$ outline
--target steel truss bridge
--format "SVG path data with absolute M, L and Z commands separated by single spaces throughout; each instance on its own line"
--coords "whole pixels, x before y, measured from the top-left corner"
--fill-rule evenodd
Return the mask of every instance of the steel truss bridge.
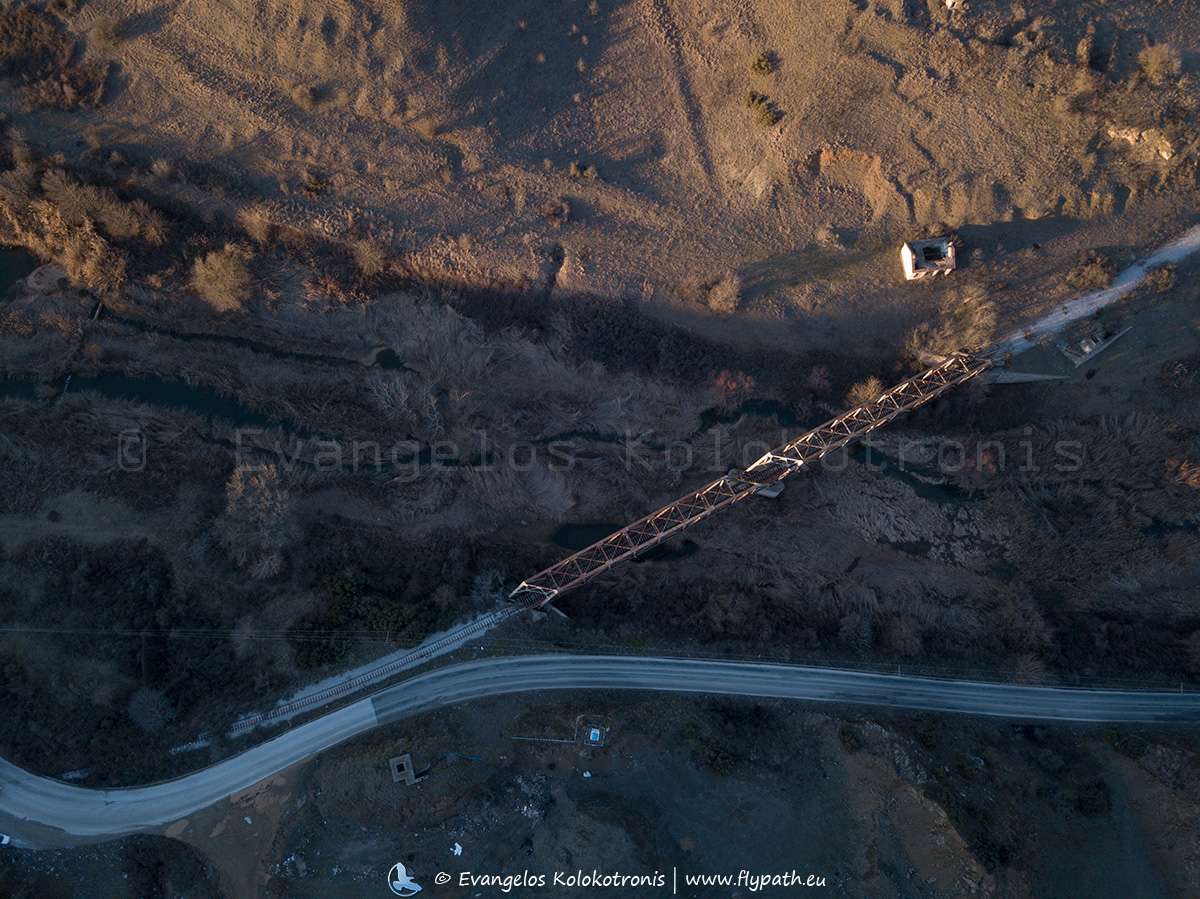
M 983 373 L 993 365 L 991 358 L 959 352 L 920 374 L 889 389 L 870 402 L 843 413 L 760 457 L 744 470 L 734 470 L 522 581 L 510 595 L 510 601 L 527 608 L 537 608 L 593 579 L 619 563 L 643 553 L 719 511 L 761 491 L 769 489 L 835 451 L 871 433 L 903 413 L 914 410 Z

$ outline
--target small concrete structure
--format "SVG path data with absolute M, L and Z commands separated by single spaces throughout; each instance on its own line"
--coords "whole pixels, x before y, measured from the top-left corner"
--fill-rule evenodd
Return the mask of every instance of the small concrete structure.
M 957 267 L 956 250 L 953 238 L 948 235 L 936 238 L 907 242 L 902 246 L 901 255 L 906 279 L 911 281 L 939 275 L 947 275 Z
M 1062 341 L 1058 342 L 1057 346 L 1060 351 L 1077 368 L 1097 356 L 1130 331 L 1132 327 L 1127 327 L 1116 333 L 1111 333 L 1098 326 L 1086 333 L 1083 338 L 1073 343 Z
M 584 747 L 595 748 L 603 747 L 607 741 L 609 730 L 608 724 L 601 719 L 580 715 L 576 720 L 576 741 Z
M 402 783 L 411 786 L 427 777 L 427 772 L 419 775 L 415 772 L 410 752 L 400 756 L 389 759 L 389 765 L 394 783 Z

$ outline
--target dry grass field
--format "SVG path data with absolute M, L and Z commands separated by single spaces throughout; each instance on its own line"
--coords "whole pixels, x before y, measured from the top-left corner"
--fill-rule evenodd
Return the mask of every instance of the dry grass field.
M 484 7 L 427 2 L 122 3 L 92 0 L 61 20 L 92 61 L 113 66 L 102 108 L 24 113 L 14 95 L 10 114 L 50 152 L 107 166 L 117 153 L 126 179 L 141 171 L 156 191 L 223 219 L 258 222 L 251 234 L 291 227 L 346 242 L 373 241 L 388 266 L 424 279 L 480 290 L 552 287 L 555 292 L 640 300 L 710 333 L 842 349 L 870 338 L 892 343 L 896 329 L 930 315 L 937 292 L 896 287 L 895 245 L 904 237 L 937 227 L 972 228 L 983 256 L 974 277 L 985 278 L 995 248 L 1041 244 L 1049 258 L 1025 262 L 1026 276 L 1052 273 L 1083 244 L 1151 241 L 1184 217 L 1196 170 L 1194 74 L 1191 0 L 1145 11 L 1145 3 L 1015 5 L 981 0 L 959 15 L 922 0 L 823 3 L 611 2 L 518 3 Z M 718 321 L 702 314 L 718 281 L 737 277 L 737 297 L 713 297 Z M 1036 300 L 1012 290 L 1002 311 L 1019 316 Z M 1166 141 L 1172 158 L 1161 159 L 1149 138 L 1130 145 L 1128 130 Z M 1170 50 L 1161 62 L 1139 53 L 1160 45 Z M 754 96 L 772 110 L 765 120 L 748 101 Z

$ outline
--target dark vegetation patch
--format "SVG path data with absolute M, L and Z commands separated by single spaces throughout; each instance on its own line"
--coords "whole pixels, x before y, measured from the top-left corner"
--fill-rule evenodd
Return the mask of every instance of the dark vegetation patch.
M 915 720 L 897 716 L 891 723 L 902 733 L 916 732 L 913 759 L 930 777 L 920 788 L 927 797 L 945 809 L 953 825 L 986 870 L 992 874 L 1029 864 L 1029 854 L 1037 852 L 1038 835 L 1029 822 L 1084 815 L 1094 817 L 1106 814 L 1109 801 L 1101 767 L 1077 732 L 1033 725 L 976 725 L 966 720 L 952 728 L 945 727 L 945 719 L 933 716 Z M 920 731 L 937 730 L 936 736 L 920 737 Z
M 707 702 L 704 714 L 687 721 L 680 730 L 679 740 L 689 751 L 694 764 L 720 777 L 730 777 L 745 769 L 761 774 L 765 772 L 784 774 L 792 748 L 779 746 L 779 738 L 784 729 L 775 708 L 763 703 L 748 700 L 720 698 Z
M 163 694 L 172 721 L 194 721 L 192 714 L 208 707 L 212 690 L 250 698 L 246 674 L 254 666 L 237 663 L 230 640 L 202 636 L 207 632 L 220 632 L 223 622 L 201 598 L 177 589 L 170 563 L 161 550 L 146 542 L 119 541 L 92 548 L 61 539 L 47 539 L 27 544 L 4 565 L 8 575 L 29 586 L 24 599 L 13 595 L 6 605 L 6 618 L 27 626 L 53 629 L 53 633 L 6 636 L 0 644 L 0 692 L 7 716 L 25 726 L 4 730 L 5 756 L 44 772 L 56 774 L 89 766 L 96 781 L 130 777 L 128 747 L 138 741 L 146 750 L 137 763 L 148 774 L 162 773 L 170 738 L 180 731 L 169 725 L 153 736 L 136 728 L 128 713 L 131 698 L 141 686 Z M 201 636 L 185 638 L 180 629 Z
M 391 648 L 411 644 L 448 625 L 462 613 L 464 599 L 470 595 L 476 576 L 496 564 L 495 550 L 471 545 L 447 533 L 420 546 L 378 545 L 378 552 L 364 552 L 354 541 L 344 540 L 313 548 L 305 580 L 315 585 L 319 601 L 315 609 L 295 623 L 288 633 L 298 666 L 307 669 L 344 663 L 354 648 L 367 640 Z
M 366 302 L 358 289 L 367 278 L 375 292 L 446 288 L 442 299 L 493 334 L 516 326 L 536 340 L 559 317 L 568 321 L 569 348 L 577 356 L 602 362 L 607 370 L 636 372 L 690 386 L 716 378 L 723 371 L 735 369 L 752 374 L 759 394 L 793 402 L 811 399 L 809 372 L 818 367 L 837 392 L 863 371 L 863 361 L 820 351 L 800 357 L 783 351 L 738 349 L 697 335 L 680 326 L 649 317 L 632 298 L 624 301 L 583 295 L 552 301 L 540 287 L 492 285 L 485 289 L 430 283 L 392 263 L 378 239 L 368 237 L 346 243 L 291 233 L 256 215 L 253 227 L 203 218 L 198 212 L 155 189 L 156 179 L 139 174 L 141 162 L 91 155 L 92 162 L 66 172 L 57 162 L 40 159 L 26 144 L 10 137 L 5 146 L 12 170 L 0 176 L 0 239 L 27 246 L 44 259 L 59 261 L 80 286 L 103 292 L 127 283 L 148 283 L 159 292 L 196 290 L 206 301 L 203 306 L 172 303 L 170 309 L 146 306 L 136 313 L 178 322 L 182 316 L 206 315 L 206 328 L 221 328 L 212 322 L 212 309 L 222 310 L 232 322 L 257 283 L 251 271 L 268 267 L 267 256 L 294 255 L 305 267 L 320 274 L 320 292 L 341 302 Z M 197 164 L 176 175 L 214 188 L 237 189 Z M 242 241 L 248 235 L 256 241 L 257 256 Z M 180 245 L 187 248 L 183 266 L 177 256 Z M 138 302 L 125 295 L 120 303 Z
M 0 12 L 0 77 L 13 79 L 24 88 L 27 105 L 40 108 L 67 109 L 98 106 L 102 102 L 109 71 L 109 64 L 78 59 L 74 40 L 67 35 L 53 17 L 38 9 L 27 6 L 12 6 Z
M 751 112 L 753 120 L 762 128 L 769 129 L 778 123 L 782 117 L 782 113 L 778 109 L 773 101 L 766 95 L 753 90 L 746 93 L 744 97 L 744 105 Z
M 196 569 L 180 573 L 170 556 L 149 541 L 120 540 L 92 547 L 58 537 L 34 540 L 0 561 L 0 583 L 18 585 L 0 597 L 5 624 L 19 624 L 35 631 L 0 636 L 0 699 L 9 721 L 22 723 L 0 733 L 0 755 L 39 773 L 56 774 L 88 767 L 88 784 L 125 784 L 156 779 L 196 766 L 196 754 L 172 756 L 167 750 L 205 733 L 216 736 L 210 759 L 215 760 L 227 751 L 220 736 L 240 711 L 257 709 L 312 677 L 297 670 L 329 663 L 356 664 L 415 640 L 463 615 L 478 568 L 495 564 L 494 550 L 481 551 L 449 539 L 398 548 L 391 534 L 360 528 L 331 527 L 327 525 L 308 534 L 309 552 L 290 581 L 262 582 L 235 577 L 220 553 L 211 550 L 205 560 L 186 559 Z M 276 630 L 258 636 L 254 616 L 275 599 L 308 591 L 320 596 L 316 608 L 289 631 L 283 646 Z
M 115 841 L 69 849 L 18 850 L 7 847 L 0 855 L 0 894 L 9 899 L 71 899 L 80 895 L 80 871 L 87 871 L 87 890 L 90 895 L 133 896 L 151 899 L 186 896 L 190 899 L 219 899 L 226 895 L 221 889 L 217 869 L 199 851 L 178 840 L 158 836 L 138 835 Z

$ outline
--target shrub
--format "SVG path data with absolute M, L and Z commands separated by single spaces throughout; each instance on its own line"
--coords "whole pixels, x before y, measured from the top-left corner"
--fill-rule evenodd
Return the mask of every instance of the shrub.
M 168 160 L 164 158 L 158 158 L 153 161 L 149 170 L 151 175 L 155 178 L 162 181 L 169 181 L 174 179 L 176 173 L 173 164 Z
M 721 405 L 731 408 L 736 406 L 754 392 L 755 384 L 752 376 L 742 371 L 723 369 L 715 377 L 713 381 L 713 388 Z
M 1187 670 L 1194 676 L 1200 676 L 1200 630 L 1196 630 L 1191 633 L 1184 643 Z
M 1046 671 L 1044 663 L 1035 655 L 1031 653 L 1023 653 L 1018 655 L 1015 661 L 1013 676 L 1018 683 L 1027 684 L 1039 684 L 1044 682 L 1046 677 Z
M 757 124 L 761 127 L 770 128 L 777 124 L 782 116 L 767 96 L 755 91 L 750 91 L 745 95 L 744 102 L 745 106 L 750 109 Z
M 245 233 L 254 241 L 261 246 L 268 244 L 273 236 L 274 226 L 267 208 L 261 204 L 257 204 L 237 212 L 237 221 Z
M 1141 70 L 1152 83 L 1159 84 L 1178 77 L 1182 69 L 1182 65 L 1180 52 L 1172 46 L 1167 44 L 1158 44 L 1145 47 L 1139 54 L 1138 59 Z
M 732 314 L 739 306 L 743 284 L 740 276 L 733 272 L 729 272 L 709 288 L 706 299 L 708 307 L 713 311 L 722 315 Z
M 750 65 L 750 69 L 753 74 L 761 76 L 766 76 L 772 74 L 775 69 L 775 62 L 771 54 L 764 52 L 758 52 L 752 59 Z
M 143 241 L 152 246 L 161 246 L 166 240 L 168 233 L 168 225 L 163 215 L 141 200 L 135 200 L 130 205 L 130 209 L 139 221 L 138 232 Z
M 906 657 L 912 657 L 919 656 L 922 651 L 922 638 L 919 628 L 913 618 L 904 614 L 891 619 L 885 631 L 885 638 L 889 647 L 895 652 Z
M 1154 294 L 1160 294 L 1167 293 L 1175 287 L 1177 282 L 1177 270 L 1175 265 L 1166 265 L 1152 270 L 1147 275 L 1143 283 L 1145 289 Z
M 373 238 L 364 238 L 353 242 L 352 251 L 355 263 L 361 275 L 366 278 L 371 278 L 381 273 L 385 269 L 387 261 L 387 252 L 381 243 Z
M 302 175 L 302 179 L 303 189 L 311 195 L 318 196 L 326 192 L 332 184 L 332 178 L 320 172 L 310 169 L 306 169 Z
M 545 200 L 541 207 L 541 213 L 548 223 L 556 229 L 560 228 L 569 221 L 571 209 L 569 203 L 563 198 Z
M 93 234 L 82 233 L 68 244 L 63 258 L 64 268 L 73 283 L 96 292 L 106 293 L 118 290 L 126 279 L 127 261 L 125 255 L 114 250 Z
M 587 163 L 581 163 L 577 160 L 573 160 L 568 167 L 568 174 L 572 177 L 582 177 L 591 180 L 596 180 L 599 176 L 598 168 L 595 165 Z
M 829 371 L 825 366 L 814 366 L 808 374 L 805 380 L 805 384 L 806 388 L 815 394 L 827 394 L 831 388 L 831 379 Z
M 1107 288 L 1111 283 L 1116 273 L 1116 264 L 1111 258 L 1094 250 L 1089 250 L 1080 259 L 1074 268 L 1067 274 L 1066 281 L 1069 287 L 1079 290 L 1091 290 Z
M 299 107 L 308 112 L 317 112 L 327 108 L 334 108 L 344 106 L 348 100 L 345 91 L 329 85 L 312 85 L 298 84 L 292 90 L 291 95 L 293 100 Z
M 318 108 L 320 101 L 318 89 L 312 85 L 295 85 L 292 90 L 291 95 L 294 102 L 303 109 L 310 112 L 314 111 Z
M 431 118 L 427 117 L 420 117 L 415 119 L 410 123 L 413 130 L 426 140 L 434 140 L 439 134 L 441 129 L 437 122 Z
M 1166 464 L 1167 477 L 1179 485 L 1200 489 L 1200 465 L 1184 460 L 1170 459 Z M 1196 649 L 1200 650 L 1200 640 L 1198 640 Z M 1200 662 L 1200 654 L 1197 654 L 1197 661 Z
M 227 244 L 222 250 L 210 252 L 194 262 L 190 282 L 192 289 L 217 312 L 227 312 L 240 310 L 250 295 L 252 284 L 252 277 L 248 267 L 253 255 L 246 249 L 236 244 Z
M 130 719 L 139 730 L 148 733 L 159 731 L 174 717 L 174 711 L 168 699 L 161 691 L 145 687 L 134 691 L 129 700 L 127 709 Z
M 875 376 L 871 377 L 852 386 L 847 394 L 846 401 L 852 407 L 864 406 L 873 402 L 884 392 L 885 388 L 881 379 Z
M 844 724 L 839 727 L 838 734 L 839 740 L 844 749 L 848 753 L 854 753 L 862 750 L 866 744 L 860 730 L 856 727 L 850 724 Z

